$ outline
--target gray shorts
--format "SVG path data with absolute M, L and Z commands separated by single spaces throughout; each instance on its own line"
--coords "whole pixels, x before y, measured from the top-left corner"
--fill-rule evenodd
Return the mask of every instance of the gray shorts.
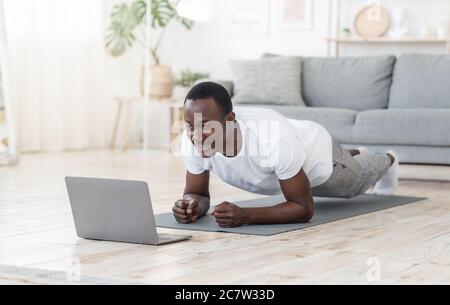
M 368 154 L 352 156 L 350 152 L 342 147 L 337 140 L 333 138 L 333 172 L 329 179 L 322 185 L 312 188 L 313 195 L 317 197 L 324 197 L 351 198 L 363 194 L 386 174 L 391 165 L 391 160 L 387 154 L 378 153 L 376 154 Z

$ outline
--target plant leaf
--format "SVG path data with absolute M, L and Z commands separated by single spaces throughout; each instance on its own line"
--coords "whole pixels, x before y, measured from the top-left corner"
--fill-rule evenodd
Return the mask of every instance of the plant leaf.
M 146 18 L 147 8 L 147 2 L 144 0 L 136 0 L 130 4 L 125 3 L 114 6 L 110 15 L 110 25 L 107 31 L 105 47 L 112 56 L 121 56 L 130 48 L 131 48 L 136 40 L 136 31 L 139 27 L 143 26 Z M 152 0 L 151 9 L 151 19 L 150 26 L 154 29 L 164 29 L 173 20 L 177 21 L 184 27 L 189 30 L 194 26 L 194 22 L 185 18 L 181 17 L 177 14 L 175 5 L 178 1 L 173 4 L 168 0 Z

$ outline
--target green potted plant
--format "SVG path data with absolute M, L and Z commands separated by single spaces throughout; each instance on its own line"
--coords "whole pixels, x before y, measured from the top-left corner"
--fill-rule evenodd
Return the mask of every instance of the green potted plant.
M 209 73 L 198 72 L 194 72 L 189 69 L 185 69 L 180 71 L 180 74 L 176 82 L 177 85 L 183 87 L 192 87 L 198 80 L 205 79 L 210 77 Z
M 163 39 L 169 25 L 173 22 L 177 22 L 190 31 L 194 25 L 194 22 L 178 15 L 176 8 L 179 1 L 161 0 L 152 0 L 151 11 L 151 20 L 150 24 L 152 41 L 148 50 L 153 58 L 153 65 L 151 69 L 152 79 L 150 86 L 150 97 L 163 99 L 171 96 L 173 91 L 173 78 L 170 66 L 162 64 L 159 50 Z M 129 4 L 125 3 L 119 4 L 114 6 L 110 17 L 111 21 L 107 32 L 106 41 L 106 48 L 113 57 L 118 57 L 124 54 L 132 47 L 137 44 L 146 49 L 146 44 L 144 40 L 146 27 L 147 2 L 144 0 L 136 0 Z M 145 71 L 143 67 L 141 75 L 141 94 L 144 95 L 144 85 L 143 76 Z
M 174 92 L 174 97 L 181 100 L 184 99 L 188 92 L 197 81 L 203 79 L 207 79 L 210 77 L 209 73 L 198 72 L 194 72 L 189 69 L 185 69 L 180 71 L 179 76 L 177 76 L 176 80 L 176 84 Z

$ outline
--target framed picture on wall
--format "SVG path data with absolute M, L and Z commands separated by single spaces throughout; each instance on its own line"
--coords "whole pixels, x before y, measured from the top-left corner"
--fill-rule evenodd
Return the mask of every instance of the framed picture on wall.
M 313 0 L 272 0 L 274 27 L 275 30 L 286 31 L 307 30 L 312 29 L 313 25 Z
M 269 34 L 269 23 L 270 15 L 269 6 L 270 0 L 227 0 L 226 3 L 227 7 L 226 16 L 226 23 L 227 33 L 230 38 L 267 38 Z

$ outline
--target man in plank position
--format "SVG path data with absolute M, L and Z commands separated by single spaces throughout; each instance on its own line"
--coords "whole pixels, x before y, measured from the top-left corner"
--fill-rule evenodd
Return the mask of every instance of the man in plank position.
M 184 111 L 186 128 L 181 141 L 181 153 L 187 169 L 185 191 L 182 199 L 176 201 L 173 211 L 176 220 L 181 223 L 193 223 L 206 214 L 210 207 L 210 196 L 209 189 L 210 171 L 227 183 L 243 190 L 258 194 L 271 195 L 283 194 L 286 201 L 272 207 L 254 208 L 241 208 L 229 202 L 223 202 L 215 208 L 213 215 L 220 227 L 236 227 L 249 224 L 274 224 L 308 222 L 314 216 L 314 203 L 313 196 L 324 197 L 349 198 L 363 194 L 373 187 L 372 193 L 378 195 L 388 195 L 393 194 L 397 186 L 398 159 L 394 152 L 371 154 L 364 148 L 348 151 L 341 147 L 325 128 L 318 124 L 310 121 L 290 120 L 270 109 L 243 107 L 234 110 L 230 96 L 224 87 L 214 82 L 204 82 L 193 87 L 186 97 Z

